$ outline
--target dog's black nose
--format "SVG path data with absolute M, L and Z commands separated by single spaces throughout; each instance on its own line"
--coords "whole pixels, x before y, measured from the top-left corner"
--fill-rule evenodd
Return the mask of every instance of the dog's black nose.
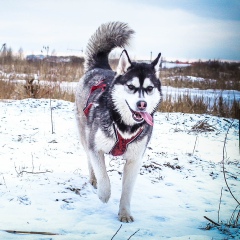
M 145 110 L 147 106 L 147 102 L 145 101 L 138 101 L 137 104 L 137 108 L 140 110 Z

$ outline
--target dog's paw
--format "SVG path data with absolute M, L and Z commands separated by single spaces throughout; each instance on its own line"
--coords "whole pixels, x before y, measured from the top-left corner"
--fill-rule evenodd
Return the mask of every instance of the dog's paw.
M 111 191 L 109 190 L 105 191 L 107 190 L 100 190 L 98 187 L 98 196 L 100 200 L 104 203 L 107 203 L 110 198 L 111 195 Z
M 129 214 L 125 213 L 123 214 L 119 213 L 118 216 L 119 221 L 126 223 L 130 223 L 135 221 L 134 220 L 133 216 L 132 216 Z
M 104 181 L 100 183 L 99 181 L 98 186 L 98 191 L 97 193 L 99 198 L 103 203 L 107 203 L 111 195 L 111 190 L 110 181 L 108 180 L 109 181 Z
M 134 220 L 133 216 L 131 216 L 130 210 L 128 206 L 128 208 L 124 207 L 120 207 L 119 211 L 118 216 L 119 221 L 127 223 L 133 222 Z

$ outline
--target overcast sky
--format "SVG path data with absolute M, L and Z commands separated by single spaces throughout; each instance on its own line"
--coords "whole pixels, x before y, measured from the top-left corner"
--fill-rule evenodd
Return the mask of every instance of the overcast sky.
M 97 27 L 103 23 L 111 21 L 121 21 L 126 22 L 136 31 L 131 47 L 127 48 L 132 58 L 143 59 L 149 59 L 151 51 L 154 58 L 160 51 L 166 59 L 173 60 L 185 60 L 200 59 L 205 60 L 212 59 L 235 60 L 240 60 L 240 0 L 0 0 L 0 48 L 4 42 L 16 53 L 21 46 L 25 54 L 39 54 L 44 46 L 49 46 L 49 55 L 55 50 L 56 55 L 75 53 L 85 48 L 89 37 L 93 34 Z M 68 49 L 78 50 L 74 52 Z

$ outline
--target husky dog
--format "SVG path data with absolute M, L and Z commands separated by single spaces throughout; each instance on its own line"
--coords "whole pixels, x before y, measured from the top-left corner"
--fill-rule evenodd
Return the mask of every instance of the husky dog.
M 87 46 L 86 57 L 85 75 L 80 80 L 77 88 L 76 97 L 76 116 L 82 144 L 86 152 L 88 158 L 89 174 L 90 183 L 96 188 L 99 199 L 103 202 L 108 202 L 111 194 L 111 190 L 110 181 L 106 169 L 104 155 L 106 153 L 116 156 L 122 156 L 126 161 L 123 172 L 122 187 L 122 191 L 118 215 L 121 222 L 130 222 L 134 221 L 130 211 L 130 203 L 134 185 L 139 170 L 141 165 L 141 160 L 151 136 L 153 127 L 153 114 L 157 109 L 161 99 L 161 84 L 156 73 L 159 67 L 160 53 L 152 63 L 139 63 L 131 61 L 126 50 L 122 52 L 116 72 L 112 70 L 108 62 L 108 54 L 116 47 L 124 47 L 128 45 L 130 39 L 134 32 L 127 24 L 120 22 L 110 22 L 100 26 L 90 39 Z

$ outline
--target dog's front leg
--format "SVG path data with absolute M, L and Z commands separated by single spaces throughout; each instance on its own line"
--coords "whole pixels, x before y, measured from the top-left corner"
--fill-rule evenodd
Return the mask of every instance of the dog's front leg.
M 130 205 L 133 189 L 139 169 L 141 165 L 141 161 L 139 160 L 128 160 L 125 165 L 124 167 L 122 185 L 122 191 L 118 215 L 121 222 L 132 222 L 135 220 L 134 219 L 131 215 L 130 209 Z
M 105 164 L 104 153 L 101 151 L 97 152 L 99 153 L 93 152 L 92 152 L 89 154 L 91 165 L 93 169 L 97 182 L 97 193 L 100 200 L 105 203 L 108 202 L 109 199 L 111 194 L 111 187 L 109 178 L 107 173 Z

